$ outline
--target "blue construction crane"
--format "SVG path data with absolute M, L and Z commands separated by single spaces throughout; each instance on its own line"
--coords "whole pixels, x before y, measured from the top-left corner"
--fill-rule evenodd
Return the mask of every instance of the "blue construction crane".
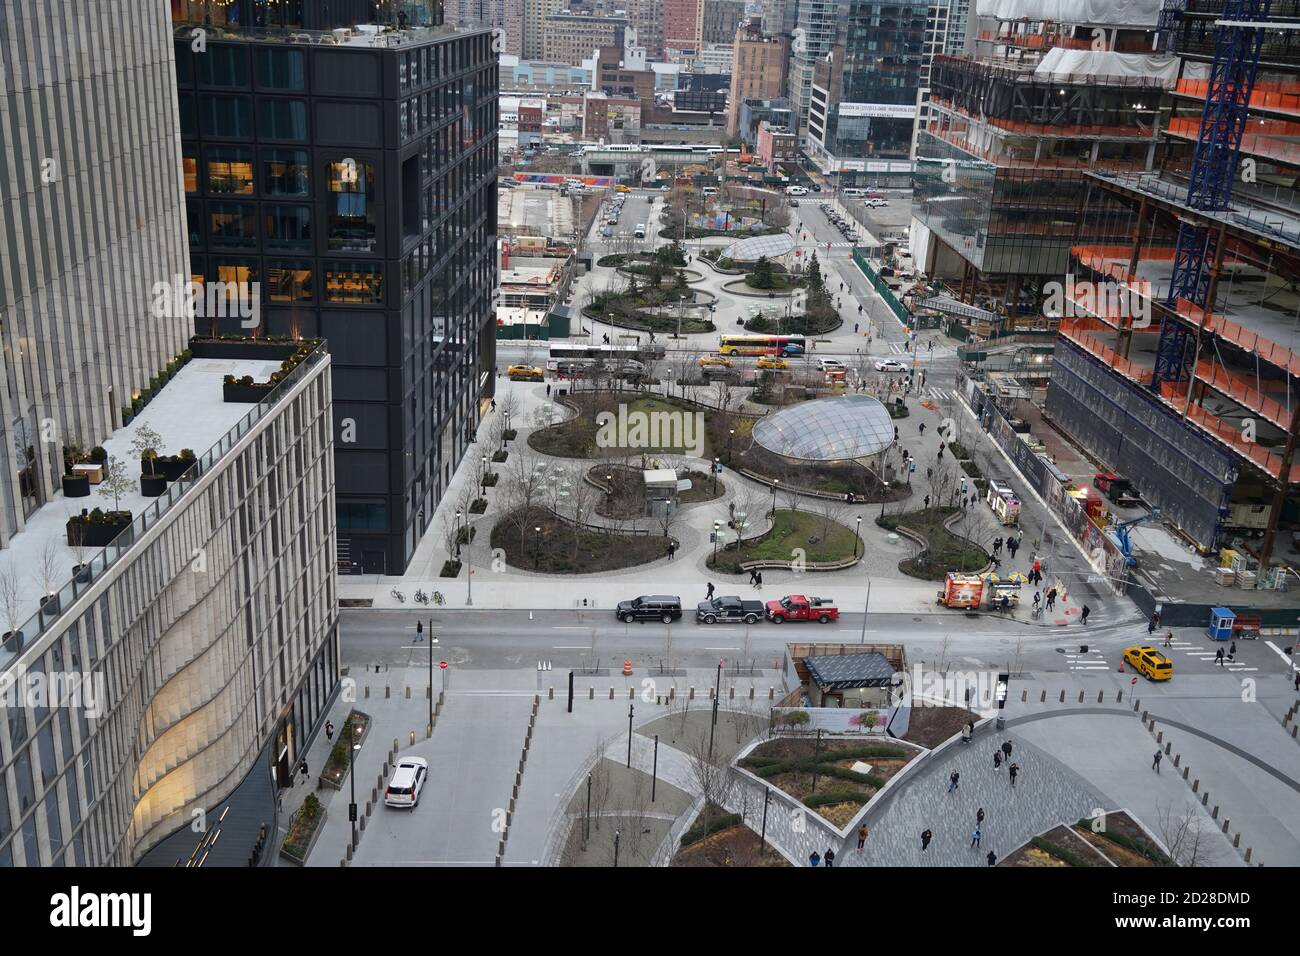
M 1192 210 L 1217 211 L 1229 208 L 1264 32 L 1262 21 L 1267 21 L 1272 0 L 1227 0 L 1215 29 L 1215 54 L 1208 81 L 1205 105 L 1188 179 L 1187 204 Z M 1209 312 L 1214 304 L 1207 301 L 1210 273 L 1218 257 L 1218 231 L 1207 224 L 1184 219 L 1180 223 L 1171 280 L 1165 304 L 1173 312 L 1180 297 Z M 1164 382 L 1190 380 L 1194 334 L 1182 321 L 1166 316 L 1161 323 L 1151 387 L 1156 392 Z M 1172 26 L 1178 18 L 1180 3 L 1174 2 L 1161 15 Z
M 1129 532 L 1130 528 L 1145 521 L 1157 519 L 1160 514 L 1160 507 L 1153 507 L 1151 511 L 1138 517 L 1117 523 L 1110 531 L 1117 543 L 1125 560 L 1126 566 L 1132 567 L 1137 564 L 1136 560 L 1132 555 L 1132 545 Z

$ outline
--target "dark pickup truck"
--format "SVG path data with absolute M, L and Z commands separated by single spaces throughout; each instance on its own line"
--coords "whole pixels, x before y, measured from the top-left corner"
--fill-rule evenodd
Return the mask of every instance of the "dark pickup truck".
M 761 601 L 742 600 L 737 596 L 720 596 L 710 601 L 700 602 L 697 606 L 696 618 L 699 623 L 712 624 L 719 622 L 743 622 L 747 624 L 754 624 L 760 621 L 764 613 L 764 607 Z

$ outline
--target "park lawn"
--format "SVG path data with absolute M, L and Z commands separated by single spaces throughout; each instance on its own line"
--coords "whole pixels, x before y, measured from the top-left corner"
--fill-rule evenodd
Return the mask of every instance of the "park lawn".
M 741 543 L 739 550 L 729 547 L 718 552 L 716 562 L 710 557 L 710 564 L 718 570 L 728 573 L 740 573 L 740 563 L 752 561 L 791 561 L 796 548 L 804 549 L 806 561 L 810 563 L 838 561 L 853 556 L 857 540 L 854 531 L 833 521 L 829 522 L 818 514 L 811 512 L 776 510 L 771 531 L 761 539 Z
M 580 411 L 572 420 L 532 431 L 528 437 L 529 446 L 536 451 L 555 457 L 600 459 L 607 458 L 624 458 L 631 454 L 689 454 L 707 458 L 711 457 L 707 417 L 695 418 L 702 410 L 658 397 L 639 395 L 632 397 L 627 393 L 584 393 L 570 396 Z M 661 442 L 634 447 L 600 447 L 597 443 L 599 428 L 596 421 L 601 412 L 608 411 L 617 417 L 619 404 L 627 404 L 629 431 L 627 439 L 648 441 L 652 438 L 668 439 L 668 445 Z M 632 431 L 632 423 L 640 416 L 633 413 L 641 413 L 648 416 L 669 414 L 670 418 L 651 419 L 641 439 Z M 703 443 L 703 453 L 693 446 L 697 439 Z
M 990 560 L 986 551 L 945 528 L 943 521 L 959 510 L 951 507 L 935 507 L 875 519 L 878 525 L 893 530 L 901 525 L 925 537 L 930 545 L 918 555 L 899 562 L 899 570 L 908 575 L 922 580 L 943 581 L 948 571 L 973 572 L 982 570 Z
M 577 574 L 614 570 L 651 562 L 666 556 L 669 539 L 660 535 L 625 535 L 575 528 L 571 523 L 539 510 L 522 525 L 526 528 L 542 527 L 540 536 L 530 530 L 521 543 L 519 526 L 504 515 L 491 530 L 492 549 L 502 549 L 509 565 L 541 573 Z
M 837 827 L 843 828 L 890 778 L 920 753 L 907 748 L 853 740 L 823 740 L 819 743 L 812 737 L 796 738 L 777 738 L 759 745 L 739 764 L 812 809 Z M 865 777 L 852 771 L 852 766 L 859 759 L 871 765 L 871 773 Z M 817 787 L 813 790 L 813 768 L 818 772 Z

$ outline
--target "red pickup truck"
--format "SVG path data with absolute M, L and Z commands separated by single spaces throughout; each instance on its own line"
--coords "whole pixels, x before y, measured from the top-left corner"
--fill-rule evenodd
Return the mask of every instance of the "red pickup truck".
M 832 599 L 799 595 L 789 595 L 781 599 L 767 602 L 765 612 L 766 617 L 771 621 L 779 624 L 788 621 L 810 621 L 815 620 L 821 623 L 827 623 L 838 620 L 838 610 Z

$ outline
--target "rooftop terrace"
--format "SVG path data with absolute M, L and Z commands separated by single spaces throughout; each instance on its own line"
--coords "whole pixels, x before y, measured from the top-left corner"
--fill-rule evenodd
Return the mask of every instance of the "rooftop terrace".
M 27 517 L 25 526 L 0 553 L 0 580 L 10 578 L 16 595 L 14 622 L 0 620 L 0 629 L 11 632 L 15 623 L 26 646 L 57 623 L 58 619 L 140 540 L 145 533 L 230 451 L 234 444 L 274 407 L 277 400 L 328 355 L 322 343 L 259 404 L 223 402 L 223 377 L 228 374 L 263 382 L 280 369 L 280 354 L 257 360 L 238 359 L 192 358 L 130 423 L 101 443 L 111 458 L 121 459 L 137 487 L 120 498 L 120 505 L 94 485 L 90 498 L 65 498 L 60 491 Z M 162 455 L 175 455 L 184 447 L 196 451 L 197 461 L 184 477 L 170 484 L 162 497 L 146 498 L 139 491 L 140 459 L 130 451 L 133 441 L 146 424 L 163 437 Z M 132 526 L 106 548 L 74 549 L 67 544 L 66 522 L 84 509 L 129 510 L 134 517 Z M 48 553 L 58 571 L 51 581 L 61 612 L 39 613 L 37 608 L 47 586 L 39 572 Z M 0 647 L 0 672 L 9 666 L 22 649 L 14 641 L 12 646 Z M 72 581 L 74 564 L 87 564 L 90 576 L 84 581 Z

